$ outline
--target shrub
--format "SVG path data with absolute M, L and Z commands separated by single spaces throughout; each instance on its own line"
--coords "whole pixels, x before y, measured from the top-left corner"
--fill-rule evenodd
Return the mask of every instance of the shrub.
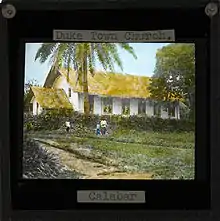
M 42 114 L 41 115 L 28 117 L 27 115 L 25 118 L 25 130 L 53 130 L 58 129 L 64 125 L 65 121 L 69 120 L 73 122 L 73 124 L 78 125 L 82 127 L 85 126 L 90 128 L 94 128 L 97 123 L 101 118 L 105 118 L 111 127 L 114 128 L 118 127 L 122 129 L 136 130 L 147 131 L 165 131 L 169 132 L 177 131 L 181 132 L 182 131 L 188 131 L 186 132 L 194 131 L 195 126 L 193 121 L 184 120 L 168 119 L 164 119 L 156 117 L 140 116 L 136 115 L 132 116 L 108 115 L 99 116 L 92 114 L 87 115 L 81 114 L 77 112 L 71 113 L 70 111 L 69 113 L 65 112 L 65 113 L 54 111 L 50 111 Z
M 72 117 L 73 115 L 73 110 L 71 109 L 57 109 L 51 110 L 51 109 L 49 110 L 45 110 L 44 109 L 43 114 L 49 117 Z
M 25 138 L 23 144 L 23 176 L 26 178 L 42 179 L 49 178 L 61 178 L 59 179 L 66 178 L 78 178 L 78 174 L 62 166 L 59 160 L 58 156 L 47 151 L 38 143 L 32 140 Z
M 33 130 L 54 130 L 58 129 L 64 124 L 67 119 L 72 118 L 73 114 L 73 111 L 71 110 L 66 109 L 63 109 L 59 110 L 45 110 L 39 115 L 34 116 L 32 115 L 24 115 L 24 129 L 28 131 Z

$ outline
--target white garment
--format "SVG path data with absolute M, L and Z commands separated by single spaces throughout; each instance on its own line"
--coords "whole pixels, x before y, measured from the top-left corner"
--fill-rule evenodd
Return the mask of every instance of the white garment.
M 102 127 L 106 128 L 107 126 L 107 121 L 106 120 L 102 120 L 101 123 L 101 127 Z
M 70 122 L 66 122 L 66 127 L 70 127 Z

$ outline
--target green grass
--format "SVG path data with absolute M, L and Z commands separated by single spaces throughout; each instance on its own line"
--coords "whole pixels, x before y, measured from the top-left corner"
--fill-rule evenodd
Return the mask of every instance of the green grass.
M 145 154 L 149 156 L 150 157 L 159 157 L 170 156 L 185 150 L 176 148 L 168 147 L 165 148 L 160 146 L 142 144 L 138 143 L 130 143 L 114 141 L 110 140 L 106 140 L 102 138 L 95 138 L 77 137 L 72 136 L 74 137 L 70 138 L 69 137 L 69 142 L 72 143 L 76 143 L 82 145 L 92 146 L 93 148 L 98 149 L 105 151 L 114 151 L 126 153 L 131 154 Z M 64 138 L 66 139 L 58 139 L 58 141 L 62 143 L 66 143 L 68 139 Z
M 113 133 L 106 137 L 100 137 L 99 140 L 102 139 L 110 141 L 114 141 L 126 143 L 132 144 L 130 143 L 139 144 L 143 144 L 151 146 L 164 147 L 179 148 L 190 149 L 194 149 L 194 133 L 187 132 L 171 133 L 165 132 L 161 133 L 149 131 L 143 131 L 143 132 L 132 130 L 128 130 L 125 129 L 121 130 L 117 130 L 113 131 Z M 93 138 L 97 139 L 97 137 L 93 129 L 91 129 L 83 127 L 78 127 L 77 126 L 76 131 L 73 132 L 75 138 L 76 137 L 80 137 L 84 139 L 89 138 Z M 53 133 L 55 137 L 60 134 L 61 134 L 62 137 L 63 131 L 54 131 Z M 38 133 L 47 135 L 48 133 L 51 135 L 51 131 L 41 131 Z
M 140 172 L 144 172 L 155 173 L 154 178 L 169 179 L 179 178 L 186 179 L 192 179 L 194 175 L 194 149 L 175 148 L 171 147 L 161 146 L 156 146 L 143 144 L 131 143 L 125 143 L 113 141 L 107 141 L 101 138 L 102 139 L 72 137 L 69 140 L 70 143 L 76 143 L 80 145 L 93 147 L 94 151 L 100 151 L 106 156 L 110 158 L 116 159 L 121 167 L 120 169 L 126 169 L 130 171 Z M 62 143 L 65 142 L 69 142 L 65 139 L 66 140 L 58 140 Z
M 151 145 L 159 146 L 163 147 L 182 148 L 194 148 L 194 134 L 189 132 L 185 133 L 184 132 L 180 133 L 171 133 L 165 132 L 161 133 L 155 132 L 148 132 L 144 131 L 142 132 L 138 132 L 134 130 L 119 130 L 114 132 L 112 136 L 115 140 L 132 142 L 137 143 Z
M 194 179 L 194 133 L 159 133 L 142 131 L 144 132 L 139 132 L 132 130 L 116 130 L 111 134 L 105 137 L 98 137 L 94 134 L 94 130 L 86 128 L 77 128 L 74 133 L 67 135 L 61 131 L 47 131 L 34 133 L 32 136 L 39 136 L 49 138 L 59 143 L 61 147 L 67 150 L 71 147 L 72 144 L 85 147 L 92 147 L 93 154 L 98 153 L 102 153 L 103 159 L 103 164 L 106 157 L 116 160 L 119 166 L 119 168 L 125 171 L 142 172 L 146 172 L 153 173 L 155 179 Z

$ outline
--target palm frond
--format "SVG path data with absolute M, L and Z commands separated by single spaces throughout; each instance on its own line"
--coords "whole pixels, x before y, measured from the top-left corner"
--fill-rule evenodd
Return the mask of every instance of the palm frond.
M 113 63 L 116 63 L 117 66 L 120 67 L 120 68 L 123 72 L 123 65 L 121 60 L 119 56 L 117 45 L 113 43 L 109 44 L 107 46 L 107 51 L 109 51 L 109 55 L 111 55 L 108 57 L 112 58 Z
M 83 65 L 86 52 L 87 61 L 86 68 L 92 76 L 94 76 L 96 67 L 96 62 L 98 61 L 106 72 L 115 72 L 114 68 L 117 66 L 123 71 L 123 64 L 118 51 L 119 47 L 123 49 L 129 53 L 136 59 L 138 59 L 134 52 L 134 49 L 127 43 L 43 43 L 39 49 L 35 57 L 35 60 L 39 59 L 40 63 L 44 63 L 48 58 L 51 65 L 51 71 L 55 71 L 62 67 L 64 67 L 69 73 L 72 67 L 76 73 L 76 87 L 78 83 L 81 87 L 83 84 L 83 69 L 85 72 Z M 69 74 L 67 74 L 67 81 L 69 81 Z
M 120 47 L 131 54 L 136 60 L 137 58 L 137 56 L 134 51 L 133 47 L 130 46 L 129 43 L 118 43 L 119 47 Z
M 35 56 L 35 61 L 39 59 L 39 62 L 42 63 L 46 62 L 48 59 L 49 58 L 54 54 L 54 52 L 57 48 L 58 44 L 56 43 L 43 43 L 39 49 L 38 50 Z

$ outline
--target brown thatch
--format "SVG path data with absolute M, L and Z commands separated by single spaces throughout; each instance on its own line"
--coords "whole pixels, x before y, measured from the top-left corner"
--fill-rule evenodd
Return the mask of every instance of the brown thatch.
M 51 109 L 57 109 L 61 108 L 68 109 L 73 109 L 72 105 L 71 105 L 65 92 L 63 89 L 58 89 L 39 87 L 34 86 L 30 88 L 33 91 L 34 97 L 38 103 L 39 103 L 42 108 Z
M 140 76 L 127 74 L 113 73 L 106 73 L 97 71 L 93 77 L 89 72 L 88 75 L 88 82 L 89 94 L 93 95 L 110 96 L 128 98 L 150 98 L 149 83 L 150 85 L 150 77 Z M 56 79 L 60 76 L 64 76 L 67 80 L 67 70 L 62 68 L 54 74 L 51 70 L 48 74 L 46 82 L 45 81 L 44 87 L 53 87 Z M 77 77 L 75 71 L 71 70 L 69 74 L 69 83 L 73 91 L 83 93 L 83 87 L 76 82 Z M 172 100 L 181 100 L 183 99 L 177 98 L 174 96 Z
M 88 80 L 89 94 L 97 95 L 112 96 L 130 98 L 146 98 L 150 96 L 149 89 L 148 91 L 148 86 L 150 82 L 150 78 L 148 77 L 141 76 L 137 76 L 126 74 L 107 73 L 101 72 L 96 72 L 93 78 L 92 74 L 88 74 Z M 69 76 L 69 82 L 74 92 L 83 92 L 83 87 L 76 83 L 76 74 L 74 71 L 70 71 Z M 67 77 L 67 72 L 65 69 L 61 69 L 59 73 L 65 77 Z

